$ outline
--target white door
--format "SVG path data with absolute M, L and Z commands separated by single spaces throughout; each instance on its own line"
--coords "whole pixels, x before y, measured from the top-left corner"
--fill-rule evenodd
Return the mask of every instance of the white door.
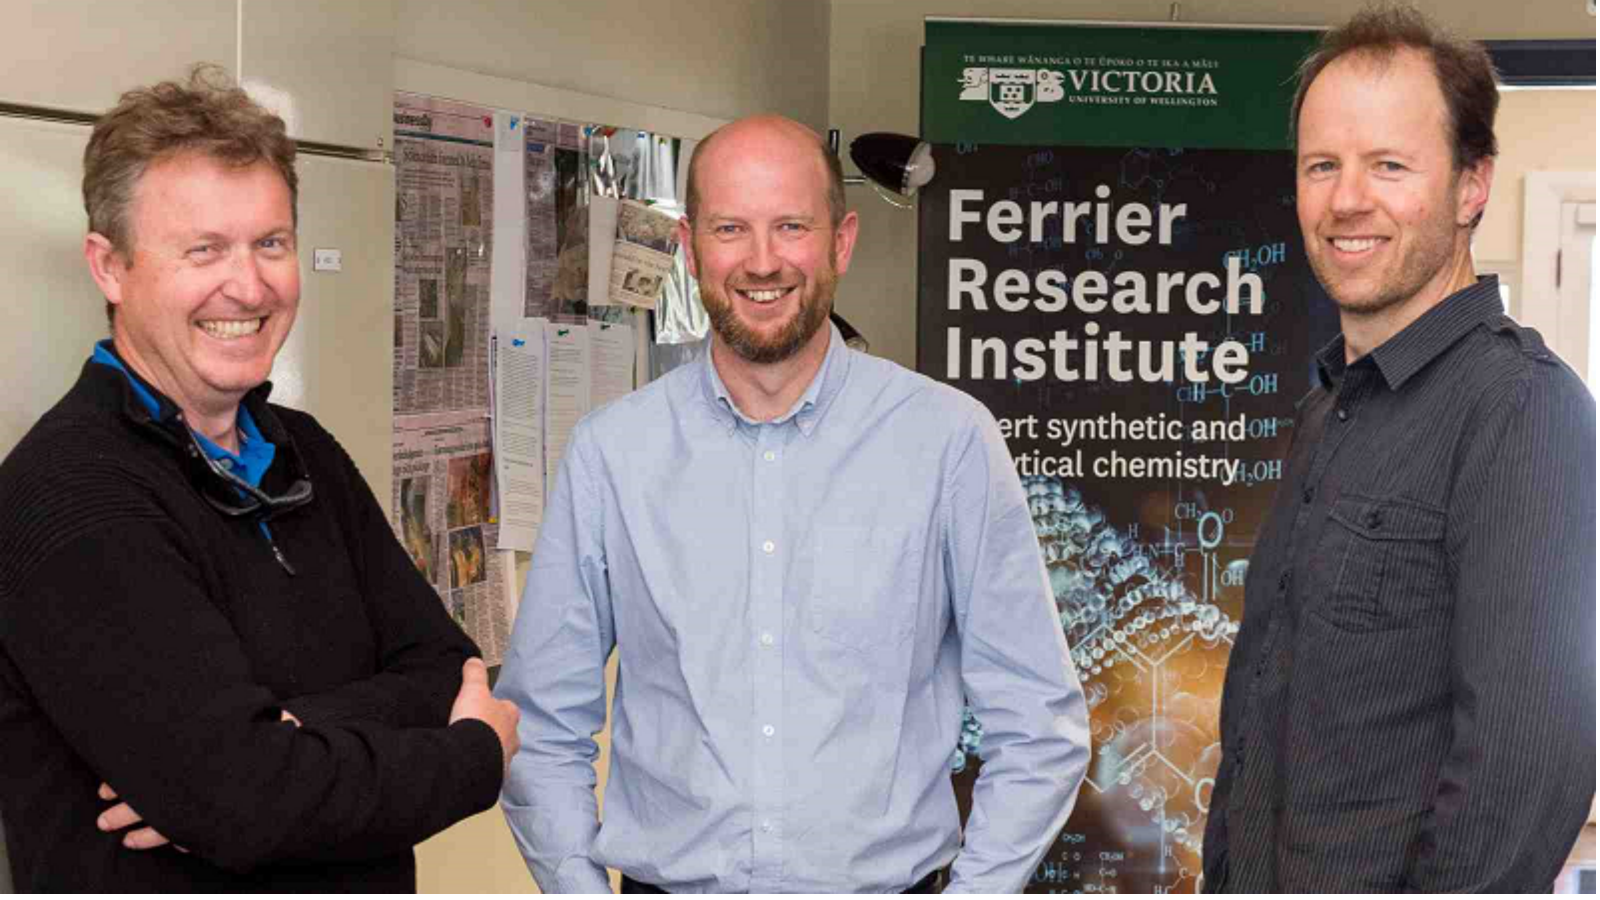
M 1596 205 L 1592 202 L 1564 202 L 1561 207 L 1561 243 L 1558 261 L 1558 288 L 1562 308 L 1572 326 L 1575 339 L 1583 345 L 1565 358 L 1594 390 L 1594 368 L 1600 360 L 1600 354 L 1597 350 L 1594 330 L 1600 319 L 1592 309 L 1592 268 L 1596 229 Z

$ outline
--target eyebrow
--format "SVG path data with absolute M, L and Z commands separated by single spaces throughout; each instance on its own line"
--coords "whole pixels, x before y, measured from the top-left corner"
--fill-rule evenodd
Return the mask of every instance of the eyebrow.
M 1382 147 L 1356 154 L 1356 158 L 1362 161 L 1385 158 L 1393 158 L 1411 161 L 1416 161 L 1420 155 L 1414 151 L 1406 151 L 1391 147 Z M 1318 159 L 1341 159 L 1344 155 L 1331 150 L 1313 147 L 1297 151 L 1295 159 L 1297 163 Z
M 815 214 L 801 212 L 791 212 L 774 215 L 769 218 L 776 221 L 789 221 L 812 222 L 818 218 Z M 703 214 L 701 218 L 710 221 L 722 221 L 745 222 L 751 220 L 747 216 L 730 213 L 708 213 Z
M 231 236 L 225 233 L 212 230 L 207 230 L 189 234 L 185 237 L 185 241 L 204 241 L 209 242 L 220 241 L 224 242 L 232 240 Z M 266 230 L 251 238 L 252 241 L 275 236 L 293 236 L 297 234 L 297 229 L 291 225 L 280 225 Z

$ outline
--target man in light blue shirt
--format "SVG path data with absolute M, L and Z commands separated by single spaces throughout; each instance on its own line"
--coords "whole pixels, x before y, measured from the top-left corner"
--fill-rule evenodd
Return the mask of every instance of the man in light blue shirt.
M 521 741 L 501 801 L 533 876 L 545 891 L 608 892 L 606 866 L 624 873 L 624 889 L 640 892 L 890 892 L 937 889 L 948 865 L 950 891 L 1018 892 L 1068 816 L 1089 758 L 1086 709 L 1054 606 L 1023 492 L 993 417 L 970 396 L 849 348 L 828 321 L 836 281 L 850 261 L 859 222 L 845 211 L 839 163 L 813 132 L 789 120 L 760 116 L 723 127 L 696 148 L 681 235 L 714 328 L 708 350 L 698 360 L 586 417 L 574 434 L 551 496 L 497 693 L 522 708 Z M 964 696 L 984 725 L 983 764 L 964 841 L 948 766 L 960 729 Z M 619 655 L 604 822 L 597 821 L 593 737 L 606 722 L 604 667 L 614 647 Z

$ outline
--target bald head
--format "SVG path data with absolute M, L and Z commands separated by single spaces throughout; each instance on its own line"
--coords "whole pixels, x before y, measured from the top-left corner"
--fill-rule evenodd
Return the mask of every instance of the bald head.
M 837 229 L 846 213 L 842 166 L 838 158 L 815 131 L 797 121 L 776 115 L 758 115 L 735 121 L 717 129 L 697 144 L 691 157 L 686 190 L 686 216 L 692 225 L 695 221 L 702 193 L 701 182 L 702 177 L 714 177 L 719 159 L 731 159 L 749 153 L 814 152 L 827 190 L 827 199 L 832 225 Z

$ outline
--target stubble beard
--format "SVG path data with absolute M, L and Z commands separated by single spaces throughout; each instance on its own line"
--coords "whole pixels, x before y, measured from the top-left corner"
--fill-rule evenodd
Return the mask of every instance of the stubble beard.
M 1458 226 L 1447 210 L 1437 220 L 1428 222 L 1424 228 L 1414 231 L 1410 248 L 1400 248 L 1402 253 L 1394 270 L 1372 274 L 1382 279 L 1371 288 L 1364 288 L 1357 279 L 1345 278 L 1338 267 L 1323 258 L 1337 252 L 1323 243 L 1319 244 L 1323 253 L 1308 256 L 1315 276 L 1343 314 L 1359 318 L 1376 316 L 1401 306 L 1420 294 L 1441 271 L 1449 267 L 1454 252 Z

